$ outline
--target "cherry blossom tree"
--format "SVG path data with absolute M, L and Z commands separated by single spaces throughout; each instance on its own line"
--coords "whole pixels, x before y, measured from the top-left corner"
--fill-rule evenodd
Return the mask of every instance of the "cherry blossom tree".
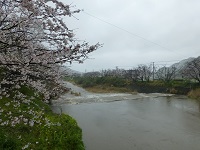
M 49 81 L 59 84 L 61 76 L 60 69 L 61 65 L 65 63 L 71 63 L 74 61 L 81 63 L 86 59 L 88 54 L 92 52 L 101 46 L 100 44 L 92 45 L 90 46 L 87 42 L 79 43 L 74 36 L 73 31 L 69 29 L 63 20 L 63 17 L 70 17 L 74 14 L 80 12 L 80 10 L 71 10 L 71 5 L 66 5 L 56 0 L 1 0 L 0 3 L 0 75 L 1 85 L 0 95 L 4 95 L 8 94 L 8 89 L 16 89 L 24 85 L 32 87 L 44 94 L 46 100 L 49 99 L 50 94 L 56 94 L 57 88 L 48 90 Z

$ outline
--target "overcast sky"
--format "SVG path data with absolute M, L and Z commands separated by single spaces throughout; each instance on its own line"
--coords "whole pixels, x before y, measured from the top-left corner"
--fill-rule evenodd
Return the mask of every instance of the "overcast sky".
M 200 56 L 200 0 L 122 0 L 62 0 L 63 2 L 72 6 L 76 5 L 76 9 L 84 9 L 84 12 L 75 15 L 76 19 L 72 17 L 66 21 L 66 22 L 70 29 L 74 29 L 74 32 L 79 40 L 84 40 L 92 44 L 94 44 L 98 42 L 104 44 L 103 47 L 94 52 L 89 55 L 91 59 L 86 60 L 83 64 L 72 63 L 71 69 L 84 72 L 87 71 L 98 71 L 102 69 L 113 69 L 117 66 L 121 68 L 127 69 L 135 67 L 140 64 L 149 64 L 153 62 L 156 64 L 170 64 L 186 58 Z

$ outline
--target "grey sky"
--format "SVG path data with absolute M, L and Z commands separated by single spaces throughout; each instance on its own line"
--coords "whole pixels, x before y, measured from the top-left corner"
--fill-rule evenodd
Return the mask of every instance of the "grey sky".
M 104 44 L 104 46 L 91 54 L 89 59 L 84 62 L 84 64 L 79 64 L 73 63 L 71 69 L 79 71 L 97 71 L 103 69 L 112 69 L 116 67 L 128 69 L 128 68 L 135 67 L 140 64 L 148 64 L 152 62 L 159 64 L 163 63 L 164 64 L 174 63 L 172 61 L 185 59 L 189 57 L 196 57 L 200 55 L 200 43 L 199 39 L 200 35 L 200 0 L 125 0 L 121 1 L 117 0 L 62 0 L 64 3 L 69 4 L 76 5 L 76 8 L 86 11 L 75 15 L 79 20 L 72 17 L 66 21 L 67 25 L 72 29 L 76 29 L 74 31 L 78 39 L 87 41 L 91 44 L 94 44 L 98 42 Z M 162 61 L 170 61 L 172 62 L 160 62 Z M 140 38 L 134 35 L 142 37 Z

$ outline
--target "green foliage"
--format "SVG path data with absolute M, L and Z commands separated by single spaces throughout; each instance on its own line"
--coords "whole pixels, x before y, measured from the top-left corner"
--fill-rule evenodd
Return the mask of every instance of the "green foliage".
M 132 89 L 132 91 L 142 92 L 146 93 L 150 93 L 154 92 L 161 93 L 182 94 L 186 95 L 191 89 L 195 89 L 199 87 L 200 87 L 200 85 L 197 83 L 192 82 L 187 80 L 173 80 L 169 82 L 161 81 L 163 80 L 145 81 L 134 81 L 127 79 L 117 77 L 113 77 L 109 76 L 107 77 L 74 77 L 73 80 L 75 83 L 83 87 L 88 89 L 89 91 L 96 92 L 114 92 L 112 91 L 121 92 L 126 91 Z M 123 88 L 119 90 L 119 88 Z M 71 83 L 71 78 L 70 81 Z
M 59 122 L 59 124 L 52 126 L 47 127 L 43 126 L 41 131 L 38 131 L 39 138 L 38 142 L 41 143 L 46 143 L 45 146 L 48 148 L 46 149 L 73 149 L 84 149 L 82 141 L 80 140 L 81 138 L 81 130 L 77 125 L 76 121 L 70 117 L 65 115 L 60 115 L 62 116 L 49 116 L 49 120 L 53 122 Z M 47 138 L 49 142 L 47 144 L 46 140 Z M 42 146 L 41 148 L 45 145 L 43 144 L 40 146 Z
M 79 85 L 80 85 L 85 88 L 92 87 L 100 85 L 112 86 L 117 87 L 125 87 L 127 84 L 127 80 L 122 78 L 116 77 L 76 77 L 72 79 L 74 80 L 74 82 Z
M 22 87 L 19 91 L 20 91 L 24 94 L 24 98 L 17 98 L 13 101 L 13 96 L 17 96 L 18 91 L 12 91 L 9 97 L 3 96 L 0 102 L 0 149 L 5 150 L 37 149 L 48 150 L 50 149 L 55 150 L 84 150 L 84 146 L 82 140 L 82 132 L 74 119 L 67 115 L 62 114 L 62 115 L 55 114 L 51 111 L 50 107 L 41 100 L 42 96 L 40 95 L 36 95 L 34 90 L 26 87 Z
M 34 96 L 35 95 L 35 91 L 33 89 L 26 86 L 24 86 L 22 85 L 20 89 L 18 91 L 24 94 L 25 95 L 31 97 L 29 96 Z M 40 96 L 40 98 L 41 98 L 41 97 Z
M 145 83 L 150 85 L 153 86 L 164 86 L 165 83 L 163 81 L 159 80 L 153 80 L 155 81 L 150 81 L 147 83 L 146 81 Z M 144 82 L 143 81 L 143 83 L 144 83 Z
M 0 149 L 3 150 L 16 150 L 17 148 L 17 141 L 10 136 L 11 135 L 5 136 L 5 135 L 0 129 Z

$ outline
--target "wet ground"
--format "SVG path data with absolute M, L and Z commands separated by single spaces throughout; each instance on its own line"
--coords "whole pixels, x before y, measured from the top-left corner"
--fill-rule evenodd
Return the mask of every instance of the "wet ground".
M 200 120 L 199 105 L 197 101 L 190 100 L 183 96 L 164 95 L 156 93 L 152 94 L 139 94 L 135 95 L 125 94 L 101 94 L 103 95 L 88 93 L 82 90 L 83 94 L 79 97 L 63 95 L 63 97 L 54 103 L 52 107 L 54 111 L 59 113 L 60 109 L 63 112 L 68 114 L 75 118 L 83 131 L 83 139 L 87 150 L 190 150 L 200 150 Z M 74 89 L 72 84 L 72 91 Z

